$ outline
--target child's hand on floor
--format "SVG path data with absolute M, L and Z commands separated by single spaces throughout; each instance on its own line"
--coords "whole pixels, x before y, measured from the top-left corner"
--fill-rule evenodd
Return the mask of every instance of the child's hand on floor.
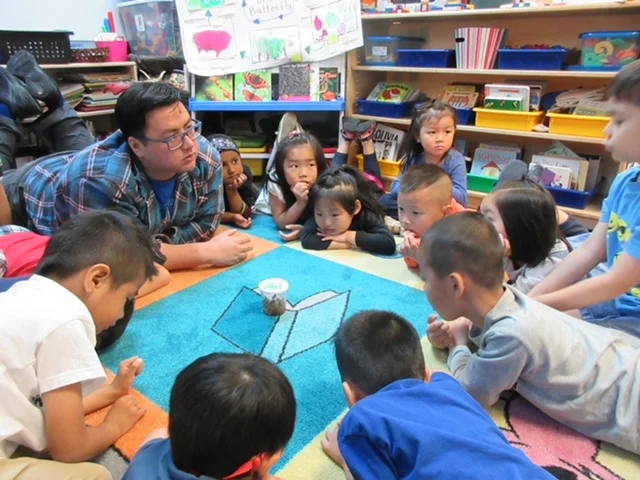
M 145 408 L 141 406 L 133 396 L 125 396 L 118 399 L 108 413 L 104 421 L 104 424 L 112 425 L 117 429 L 118 437 L 120 437 L 129 431 L 140 419 L 146 412 Z
M 240 188 L 245 184 L 248 179 L 248 178 L 244 173 L 239 176 L 226 185 L 228 189 L 236 190 Z
M 309 189 L 309 185 L 305 182 L 297 182 L 292 188 L 292 192 L 298 201 L 305 203 L 308 201 Z
M 339 424 L 335 426 L 328 428 L 325 433 L 325 438 L 321 440 L 321 443 L 323 450 L 327 456 L 337 464 L 342 467 L 344 466 L 344 460 L 341 453 L 339 449 L 338 438 L 338 434 Z
M 286 229 L 290 231 L 289 234 L 279 230 L 279 234 L 282 240 L 286 242 L 294 241 L 300 238 L 302 233 L 304 229 L 304 226 L 299 224 L 289 224 L 291 225 L 286 225 Z
M 122 397 L 131 393 L 135 379 L 144 369 L 144 362 L 141 358 L 136 356 L 123 361 L 120 364 L 118 372 L 111 385 L 112 390 L 113 389 L 115 397 L 118 398 Z
M 246 218 L 237 212 L 236 214 L 234 214 L 232 218 L 232 222 L 237 226 L 241 228 L 246 229 L 250 228 L 252 224 L 252 219 L 250 218 Z

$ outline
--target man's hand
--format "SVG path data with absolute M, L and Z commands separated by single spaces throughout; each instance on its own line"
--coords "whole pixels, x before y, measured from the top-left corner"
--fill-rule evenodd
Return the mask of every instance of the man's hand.
M 356 248 L 356 232 L 350 230 L 338 235 L 332 235 L 326 236 L 319 230 L 318 232 L 321 237 L 323 241 L 330 242 L 336 242 L 345 245 L 350 248 Z
M 232 222 L 237 226 L 241 228 L 246 229 L 250 228 L 252 224 L 252 219 L 250 218 L 246 218 L 237 212 L 236 214 L 234 214 L 232 218 Z
M 203 250 L 203 264 L 219 267 L 225 267 L 234 265 L 243 261 L 247 258 L 248 253 L 253 249 L 250 238 L 245 235 L 240 234 L 235 230 L 227 230 L 207 241 L 200 244 Z
M 139 404 L 133 396 L 124 396 L 117 400 L 106 416 L 104 423 L 114 426 L 117 430 L 119 438 L 120 437 L 130 430 L 140 419 L 146 412 L 146 409 Z
M 282 231 L 279 231 L 279 234 L 282 240 L 286 242 L 294 241 L 299 239 L 304 229 L 304 226 L 299 224 L 289 224 L 291 225 L 286 225 L 286 229 L 290 231 L 290 233 L 286 233 Z
M 409 231 L 405 231 L 403 234 L 403 241 L 400 246 L 399 250 L 402 255 L 406 257 L 407 256 L 414 257 L 415 251 L 420 245 L 420 240 L 413 232 Z
M 303 203 L 307 203 L 308 199 L 309 191 L 309 185 L 305 182 L 298 182 L 291 189 L 297 201 Z
M 133 357 L 121 362 L 116 376 L 110 386 L 113 390 L 115 396 L 114 400 L 118 398 L 122 397 L 131 393 L 135 379 L 144 370 L 144 361 L 139 357 Z
M 248 178 L 244 173 L 237 177 L 226 185 L 227 188 L 232 190 L 236 190 L 240 188 L 245 184 L 248 179 Z

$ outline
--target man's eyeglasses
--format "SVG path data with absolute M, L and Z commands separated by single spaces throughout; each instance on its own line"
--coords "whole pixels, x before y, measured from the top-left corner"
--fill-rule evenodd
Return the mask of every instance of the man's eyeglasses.
M 162 143 L 166 144 L 169 151 L 175 151 L 181 149 L 183 146 L 187 135 L 192 140 L 196 140 L 201 131 L 201 122 L 196 120 L 191 127 L 182 133 L 177 134 L 165 139 L 155 139 L 142 136 L 137 138 L 143 141 L 155 143 Z

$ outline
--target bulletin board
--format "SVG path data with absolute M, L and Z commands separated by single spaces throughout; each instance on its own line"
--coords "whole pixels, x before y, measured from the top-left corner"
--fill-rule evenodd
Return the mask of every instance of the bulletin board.
M 190 73 L 203 76 L 221 75 L 269 68 L 292 62 L 316 62 L 335 56 L 363 45 L 363 38 L 359 0 L 176 0 L 186 63 Z

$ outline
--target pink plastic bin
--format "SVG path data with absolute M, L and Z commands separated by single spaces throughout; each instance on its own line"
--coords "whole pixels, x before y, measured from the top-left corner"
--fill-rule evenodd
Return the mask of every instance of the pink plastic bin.
M 106 61 L 109 62 L 123 62 L 128 60 L 128 55 L 129 45 L 127 41 L 96 41 L 96 48 L 109 48 L 109 54 Z

